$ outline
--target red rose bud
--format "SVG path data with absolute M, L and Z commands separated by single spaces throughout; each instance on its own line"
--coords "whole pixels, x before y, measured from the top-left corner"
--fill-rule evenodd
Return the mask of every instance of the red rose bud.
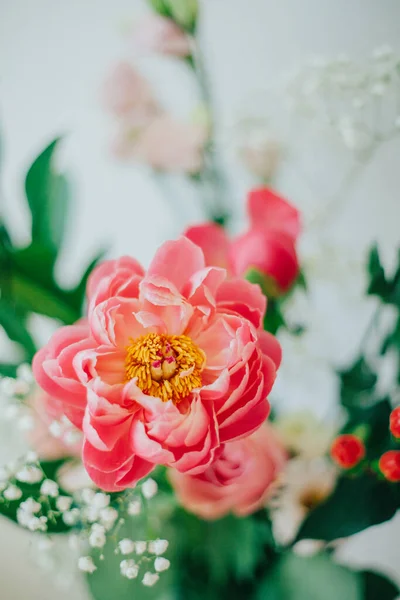
M 390 430 L 393 436 L 397 438 L 400 438 L 400 406 L 397 406 L 392 412 L 390 416 Z
M 386 479 L 392 482 L 400 482 L 400 451 L 396 450 L 388 451 L 381 456 L 379 463 L 379 467 Z
M 339 466 L 345 469 L 349 469 L 357 465 L 365 456 L 365 447 L 363 441 L 355 435 L 351 434 L 344 434 L 337 437 L 334 441 L 331 447 L 331 457 Z

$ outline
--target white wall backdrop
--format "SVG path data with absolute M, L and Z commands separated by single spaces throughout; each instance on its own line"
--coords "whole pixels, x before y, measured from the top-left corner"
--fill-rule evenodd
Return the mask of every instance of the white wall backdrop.
M 23 199 L 23 174 L 35 155 L 56 135 L 66 134 L 63 163 L 72 174 L 75 188 L 73 222 L 70 226 L 60 268 L 60 278 L 69 283 L 82 265 L 82 259 L 107 244 L 112 254 L 132 253 L 146 264 L 161 241 L 181 230 L 183 223 L 176 224 L 158 189 L 144 169 L 119 164 L 111 159 L 107 145 L 111 126 L 99 103 L 100 89 L 106 73 L 118 59 L 130 57 L 122 32 L 123 23 L 145 8 L 139 0 L 71 0 L 62 3 L 51 0 L 0 0 L 0 121 L 2 144 L 1 180 L 4 213 L 20 243 L 27 239 L 28 225 Z M 363 61 L 375 47 L 387 43 L 400 52 L 400 5 L 397 0 L 280 0 L 203 0 L 202 37 L 219 120 L 220 136 L 227 163 L 231 164 L 232 125 L 240 112 L 249 111 L 260 90 L 275 88 L 283 75 L 314 56 L 346 55 Z M 308 348 L 313 348 L 314 355 L 300 345 L 297 364 L 293 357 L 275 393 L 286 404 L 310 403 L 323 417 L 336 390 L 330 374 L 330 364 L 348 360 L 358 343 L 371 310 L 372 302 L 359 303 L 363 282 L 360 269 L 351 262 L 360 263 L 371 240 L 379 239 L 388 263 L 393 260 L 395 247 L 399 242 L 400 145 L 396 141 L 383 147 L 347 193 L 339 213 L 327 224 L 326 235 L 341 255 L 334 267 L 317 263 L 323 252 L 317 246 L 304 244 L 304 256 L 322 277 L 311 308 L 316 324 L 309 334 Z M 70 598 L 82 600 L 86 597 L 79 580 L 72 591 L 60 592 L 54 572 L 38 571 L 31 558 L 29 535 L 0 520 L 0 575 L 2 600 L 44 600 Z M 365 566 L 380 566 L 400 582 L 400 554 L 398 550 L 399 519 L 359 535 L 346 544 L 341 558 Z M 318 190 L 326 198 L 342 176 L 340 159 L 325 163 L 322 171 L 313 145 L 304 144 L 304 168 L 318 183 L 312 190 L 294 170 L 283 171 L 278 186 L 301 208 L 318 205 Z M 151 59 L 144 65 L 159 91 L 178 112 L 188 113 L 195 103 L 193 86 L 185 69 L 162 59 Z M 237 169 L 231 182 L 233 203 L 240 201 L 250 180 Z M 0 463 L 16 451 L 11 440 L 0 431 Z M 199 215 L 190 189 L 183 193 L 188 221 Z M 343 295 L 338 297 L 336 276 L 343 277 Z M 346 327 L 345 336 L 336 330 L 339 317 Z M 288 343 L 287 354 L 296 350 Z

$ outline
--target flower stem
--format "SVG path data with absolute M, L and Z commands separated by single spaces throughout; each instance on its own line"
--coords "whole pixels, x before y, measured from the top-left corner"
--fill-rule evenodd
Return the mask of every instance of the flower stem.
M 203 198 L 205 211 L 209 219 L 223 226 L 229 221 L 229 212 L 226 200 L 227 190 L 227 183 L 224 171 L 216 149 L 215 130 L 215 110 L 208 77 L 198 39 L 196 39 L 196 50 L 192 64 L 194 74 L 195 74 L 202 100 L 208 109 L 209 127 L 209 138 L 204 150 L 204 167 L 200 175 L 204 190 L 204 194 Z

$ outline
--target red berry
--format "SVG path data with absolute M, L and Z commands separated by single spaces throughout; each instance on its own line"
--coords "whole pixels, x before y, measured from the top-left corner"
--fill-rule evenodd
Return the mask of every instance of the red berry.
M 400 406 L 398 406 L 391 412 L 390 419 L 390 430 L 393 436 L 397 438 L 400 438 Z
M 379 467 L 381 471 L 384 475 L 386 479 L 392 482 L 400 482 L 400 451 L 396 450 L 388 451 L 381 456 L 379 463 Z
M 337 437 L 333 442 L 331 449 L 331 455 L 334 461 L 341 467 L 345 469 L 349 469 L 357 465 L 365 456 L 365 447 L 363 441 L 355 435 L 351 434 L 344 434 Z

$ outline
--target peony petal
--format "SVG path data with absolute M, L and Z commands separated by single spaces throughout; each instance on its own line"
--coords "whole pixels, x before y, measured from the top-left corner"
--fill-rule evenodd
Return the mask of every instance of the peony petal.
M 184 235 L 203 250 L 206 265 L 210 266 L 221 267 L 230 271 L 229 252 L 230 241 L 225 231 L 221 226 L 211 223 L 194 226 L 187 229 Z
M 175 241 L 168 241 L 163 244 L 156 253 L 154 258 L 147 272 L 147 276 L 158 276 L 163 277 L 171 282 L 180 291 L 184 286 L 193 274 L 205 267 L 204 257 L 201 249 L 184 236 Z

